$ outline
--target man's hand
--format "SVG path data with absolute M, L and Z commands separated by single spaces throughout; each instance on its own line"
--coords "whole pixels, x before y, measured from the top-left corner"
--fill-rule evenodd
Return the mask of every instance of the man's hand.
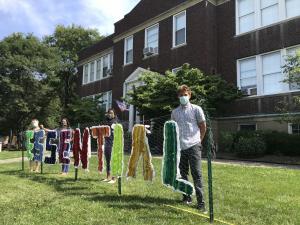
M 198 123 L 200 124 L 198 125 L 200 129 L 200 133 L 201 137 L 199 138 L 201 138 L 201 142 L 202 142 L 205 136 L 206 132 L 206 122 L 200 122 L 202 123 Z

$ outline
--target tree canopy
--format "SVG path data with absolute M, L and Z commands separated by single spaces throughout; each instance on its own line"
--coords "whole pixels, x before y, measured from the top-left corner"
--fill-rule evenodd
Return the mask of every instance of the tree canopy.
M 197 68 L 191 68 L 189 64 L 184 64 L 181 69 L 175 74 L 169 71 L 168 71 L 163 75 L 153 72 L 145 73 L 141 76 L 140 80 L 144 85 L 134 88 L 134 90 L 129 93 L 126 99 L 128 103 L 136 106 L 141 114 L 150 118 L 162 116 L 170 113 L 172 109 L 173 109 L 179 105 L 177 94 L 177 90 L 179 86 L 184 84 L 189 86 L 192 90 L 192 97 L 191 102 L 201 106 L 210 112 L 210 113 L 215 115 L 221 112 L 223 106 L 227 103 L 241 96 L 241 94 L 236 87 L 228 83 L 218 75 L 206 75 Z

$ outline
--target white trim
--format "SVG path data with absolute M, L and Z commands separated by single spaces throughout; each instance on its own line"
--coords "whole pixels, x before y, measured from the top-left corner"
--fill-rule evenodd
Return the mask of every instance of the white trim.
M 134 48 L 134 42 L 133 38 L 134 36 L 132 35 L 130 36 L 129 36 L 125 38 L 124 39 L 124 65 L 128 65 L 133 63 L 133 58 L 132 56 L 132 60 L 131 62 L 127 62 L 127 59 L 126 54 L 128 50 L 127 49 L 127 41 L 128 39 L 132 39 L 132 52 Z M 132 54 L 133 56 L 133 53 Z
M 145 33 L 144 44 L 144 48 L 147 48 L 148 46 L 148 30 L 153 28 L 156 27 L 157 27 L 158 32 L 157 33 L 157 38 L 158 44 L 157 49 L 158 47 L 158 53 L 155 54 L 159 54 L 159 35 L 160 37 L 159 33 L 160 29 L 159 23 L 157 23 L 151 26 L 146 28 L 145 29 Z
M 186 10 L 183 11 L 178 13 L 174 15 L 173 16 L 173 25 L 172 34 L 173 38 L 172 43 L 172 48 L 179 47 L 187 44 L 187 17 Z M 184 14 L 185 18 L 185 42 L 180 44 L 176 45 L 176 17 L 181 16 L 179 15 Z
M 235 0 L 235 7 L 236 7 L 235 11 L 236 17 L 235 16 L 236 26 L 236 36 L 243 35 L 249 33 L 268 27 L 288 21 L 300 17 L 300 14 L 296 16 L 291 17 L 287 18 L 287 13 L 286 0 L 278 0 L 278 3 L 274 4 L 275 5 L 279 4 L 278 5 L 278 19 L 277 21 L 267 25 L 262 25 L 261 5 L 261 0 L 253 0 L 255 5 L 255 12 L 254 10 L 255 16 L 255 23 L 254 29 L 244 32 L 240 32 L 239 16 L 238 12 L 239 6 L 239 0 Z
M 255 56 L 251 56 L 243 58 L 237 60 L 237 86 L 240 90 L 241 89 L 240 78 L 240 62 L 244 60 L 250 59 L 254 57 L 256 57 L 256 67 L 257 87 L 257 95 L 249 96 L 244 97 L 246 98 L 250 98 L 262 96 L 271 96 L 279 94 L 287 93 L 298 92 L 300 91 L 300 89 L 296 90 L 290 90 L 289 84 L 282 83 L 282 89 L 280 92 L 272 93 L 266 93 L 265 95 L 263 88 L 263 84 L 262 63 L 262 57 L 273 53 L 280 53 L 281 64 L 281 68 L 284 64 L 284 58 L 286 55 L 286 51 L 290 49 L 300 47 L 300 45 L 294 45 L 296 46 L 291 46 L 287 48 L 281 49 L 276 50 L 260 54 Z M 281 70 L 281 73 L 283 80 L 286 75 L 286 73 L 285 75 L 282 69 Z

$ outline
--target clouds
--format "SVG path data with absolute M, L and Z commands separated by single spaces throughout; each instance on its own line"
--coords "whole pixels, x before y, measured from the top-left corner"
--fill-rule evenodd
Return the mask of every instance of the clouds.
M 69 25 L 73 23 L 77 25 L 81 25 L 85 27 L 94 28 L 98 29 L 101 34 L 112 34 L 114 27 L 114 23 L 119 20 L 135 6 L 140 0 L 0 0 L 0 39 L 14 32 L 34 33 L 36 35 L 40 37 L 52 33 L 58 23 L 59 24 Z

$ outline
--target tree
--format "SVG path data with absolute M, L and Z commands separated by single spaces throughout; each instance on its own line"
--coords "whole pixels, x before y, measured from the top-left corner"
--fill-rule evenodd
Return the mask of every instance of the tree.
M 55 51 L 44 44 L 37 38 L 31 34 L 27 35 L 19 33 L 15 33 L 0 42 L 0 113 L 1 117 L 0 124 L 0 128 L 1 132 L 7 132 L 11 129 L 17 132 L 25 129 L 33 117 L 45 122 L 48 126 L 56 125 L 52 123 L 57 119 L 59 113 L 53 114 L 53 112 L 58 112 L 61 107 L 59 99 L 56 97 L 54 89 L 50 84 L 57 82 L 56 71 L 60 60 Z M 49 118 L 48 122 L 45 118 Z
M 58 94 L 63 105 L 63 109 L 65 113 L 69 111 L 68 106 L 72 103 L 72 99 L 76 99 L 76 94 L 75 90 L 77 77 L 77 72 L 76 65 L 78 61 L 78 53 L 83 49 L 93 44 L 103 38 L 98 32 L 97 30 L 91 29 L 86 29 L 80 26 L 72 25 L 67 27 L 60 25 L 58 25 L 55 30 L 54 34 L 45 37 L 44 42 L 49 46 L 56 49 L 61 58 L 61 62 L 58 71 L 59 83 L 58 81 L 56 85 Z
M 236 87 L 228 83 L 219 76 L 217 75 L 204 75 L 199 69 L 191 68 L 188 64 L 184 64 L 181 70 L 174 74 L 169 71 L 168 70 L 164 76 L 160 74 L 152 72 L 146 73 L 141 76 L 140 80 L 144 85 L 134 88 L 132 92 L 129 93 L 126 99 L 128 103 L 136 106 L 141 114 L 150 118 L 162 116 L 170 113 L 172 109 L 178 106 L 177 89 L 179 85 L 186 84 L 192 89 L 192 103 L 200 105 L 212 114 L 216 115 L 226 103 L 230 102 L 241 96 L 241 94 Z
M 98 122 L 103 121 L 104 119 L 105 111 L 101 108 L 99 100 L 100 97 L 94 99 L 90 98 L 83 98 L 85 99 L 76 98 L 70 105 L 69 109 L 72 110 L 68 113 L 73 115 L 70 118 L 70 123 L 74 125 L 73 126 L 79 123 Z
M 300 49 L 293 54 L 286 56 L 285 65 L 283 66 L 283 70 L 286 75 L 286 77 L 283 81 L 296 89 L 300 89 Z M 279 118 L 279 122 L 295 123 L 299 123 L 300 125 L 300 116 L 295 115 L 294 112 L 300 110 L 300 96 L 293 96 L 292 101 L 290 102 L 281 101 L 276 105 L 275 110 L 280 113 L 283 115 Z

